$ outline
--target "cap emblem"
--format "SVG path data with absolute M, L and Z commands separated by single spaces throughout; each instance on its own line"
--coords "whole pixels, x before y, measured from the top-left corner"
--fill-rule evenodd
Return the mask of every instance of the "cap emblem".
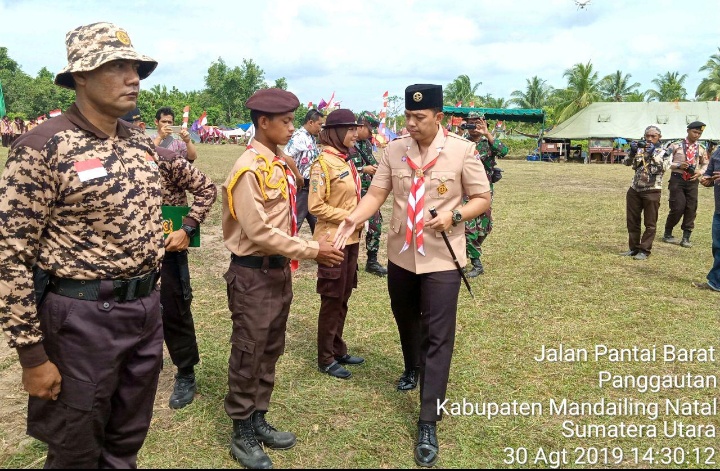
M 423 97 L 422 93 L 418 92 L 416 92 L 413 96 L 413 100 L 417 103 L 421 102 L 423 98 Z
M 116 34 L 117 39 L 122 43 L 125 45 L 130 45 L 131 43 L 130 39 L 126 32 L 122 31 L 118 31 Z

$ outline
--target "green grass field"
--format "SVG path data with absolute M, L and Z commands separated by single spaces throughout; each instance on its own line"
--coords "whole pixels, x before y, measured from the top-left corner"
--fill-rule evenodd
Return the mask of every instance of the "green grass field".
M 629 399 L 664 404 L 665 399 L 710 401 L 718 396 L 717 388 L 665 389 L 655 393 L 597 385 L 600 370 L 623 375 L 716 375 L 716 362 L 664 363 L 662 345 L 690 348 L 718 346 L 718 294 L 692 288 L 691 281 L 703 281 L 712 262 L 710 229 L 713 210 L 712 190 L 702 188 L 692 250 L 660 242 L 667 211 L 667 189 L 663 190 L 658 233 L 651 258 L 644 263 L 617 255 L 626 249 L 625 196 L 633 171 L 623 165 L 546 163 L 507 159 L 500 162 L 505 177 L 496 185 L 494 208 L 495 228 L 484 245 L 486 275 L 470 280 L 478 302 L 472 301 L 463 286 L 460 297 L 456 343 L 448 391 L 450 402 L 539 402 L 545 406 L 542 416 L 447 417 L 439 424 L 440 468 L 550 467 L 552 463 L 538 460 L 538 448 L 560 461 L 559 467 L 711 467 L 720 460 L 720 454 L 710 458 L 706 447 L 720 448 L 717 438 L 665 437 L 662 422 L 720 426 L 716 413 L 666 416 L 663 407 L 656 421 L 643 416 L 566 417 L 549 414 L 549 400 L 592 401 Z M 277 382 L 268 418 L 276 427 L 297 433 L 299 444 L 289 451 L 268 451 L 277 468 L 414 468 L 412 455 L 419 409 L 419 392 L 397 393 L 394 386 L 403 368 L 398 337 L 389 304 L 385 280 L 360 271 L 359 285 L 352 298 L 344 336 L 352 353 L 366 357 L 366 364 L 353 368 L 350 381 L 336 380 L 316 371 L 316 320 L 320 298 L 315 292 L 315 263 L 304 261 L 296 274 L 285 354 L 278 363 Z M 202 247 L 190 251 L 194 296 L 193 307 L 202 359 L 197 368 L 199 392 L 193 404 L 177 412 L 167 407 L 175 367 L 166 359 L 149 436 L 138 458 L 141 468 L 239 468 L 228 452 L 232 423 L 223 410 L 231 327 L 223 278 L 230 256 L 221 241 L 219 199 L 202 230 Z M 614 362 L 540 363 L 533 359 L 543 345 L 554 348 L 559 344 L 592 351 L 597 343 L 618 348 L 657 347 L 660 356 L 655 362 Z M 566 438 L 562 425 L 567 419 L 579 424 L 625 425 L 658 425 L 658 438 Z M 45 450 L 41 443 L 0 432 L 0 465 L 7 468 L 41 467 Z M 200 145 L 197 165 L 221 185 L 241 147 Z M 577 447 L 601 449 L 597 460 L 589 453 L 583 462 Z M 507 447 L 516 448 L 518 461 L 507 463 Z M 662 447 L 671 447 L 676 456 L 663 457 Z M 655 462 L 650 462 L 646 449 L 655 448 Z M 386 245 L 382 243 L 380 260 L 386 264 Z M 365 254 L 361 249 L 360 264 L 364 268 Z M 300 235 L 311 237 L 305 225 Z

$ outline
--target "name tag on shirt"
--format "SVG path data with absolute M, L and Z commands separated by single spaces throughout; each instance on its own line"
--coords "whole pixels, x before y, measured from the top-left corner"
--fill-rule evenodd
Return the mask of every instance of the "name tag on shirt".
M 337 177 L 340 179 L 341 179 L 348 176 L 349 175 L 349 171 L 346 171 L 342 173 Z
M 82 183 L 90 180 L 108 176 L 107 172 L 98 158 L 95 158 L 84 161 L 75 162 L 74 166 Z

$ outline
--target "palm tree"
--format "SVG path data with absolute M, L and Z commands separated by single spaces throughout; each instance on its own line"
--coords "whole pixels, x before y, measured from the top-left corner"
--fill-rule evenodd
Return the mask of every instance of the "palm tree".
M 583 109 L 592 103 L 601 100 L 601 95 L 598 78 L 598 73 L 593 71 L 593 67 L 590 61 L 586 64 L 579 63 L 564 72 L 563 77 L 567 78 L 568 82 L 567 88 L 558 92 L 557 96 L 560 106 L 560 113 L 558 116 L 558 122 L 561 122 Z
M 468 75 L 460 75 L 451 83 L 446 86 L 444 92 L 444 103 L 449 106 L 454 106 L 459 102 L 461 102 L 467 106 L 471 102 L 480 101 L 476 94 L 478 89 L 482 82 L 479 82 L 473 85 Z
M 608 75 L 601 80 L 600 87 L 603 97 L 608 101 L 620 102 L 627 101 L 627 97 L 638 90 L 641 84 L 637 82 L 630 84 L 631 74 L 624 75 L 619 69 L 613 74 Z
M 712 55 L 705 65 L 700 68 L 699 71 L 709 71 L 708 76 L 701 81 L 696 91 L 696 100 L 703 101 L 718 100 L 720 97 L 720 46 L 718 49 L 719 53 Z
M 647 93 L 645 92 L 635 91 L 626 95 L 624 101 L 627 102 L 643 102 L 647 100 Z
M 657 78 L 653 79 L 652 82 L 657 89 L 649 89 L 646 93 L 649 101 L 655 100 L 663 102 L 668 101 L 686 101 L 687 92 L 683 85 L 687 78 L 687 74 L 680 75 L 678 71 L 674 72 L 667 72 L 663 75 L 658 74 Z
M 527 85 L 525 92 L 518 90 L 512 92 L 508 104 L 514 105 L 526 109 L 540 109 L 547 105 L 550 97 L 553 91 L 552 87 L 546 84 L 546 81 L 534 75 L 531 79 L 526 79 Z

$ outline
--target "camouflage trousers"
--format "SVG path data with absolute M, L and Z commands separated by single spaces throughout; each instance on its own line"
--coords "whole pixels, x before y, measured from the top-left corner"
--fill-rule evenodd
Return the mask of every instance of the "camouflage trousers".
M 469 259 L 478 259 L 482 254 L 482 250 L 481 245 L 493 229 L 492 209 L 490 209 L 475 219 L 470 220 L 465 222 L 466 248 L 466 254 Z
M 380 244 L 380 240 L 383 217 L 379 209 L 368 221 L 369 225 L 366 237 L 366 249 L 368 253 L 378 253 Z

